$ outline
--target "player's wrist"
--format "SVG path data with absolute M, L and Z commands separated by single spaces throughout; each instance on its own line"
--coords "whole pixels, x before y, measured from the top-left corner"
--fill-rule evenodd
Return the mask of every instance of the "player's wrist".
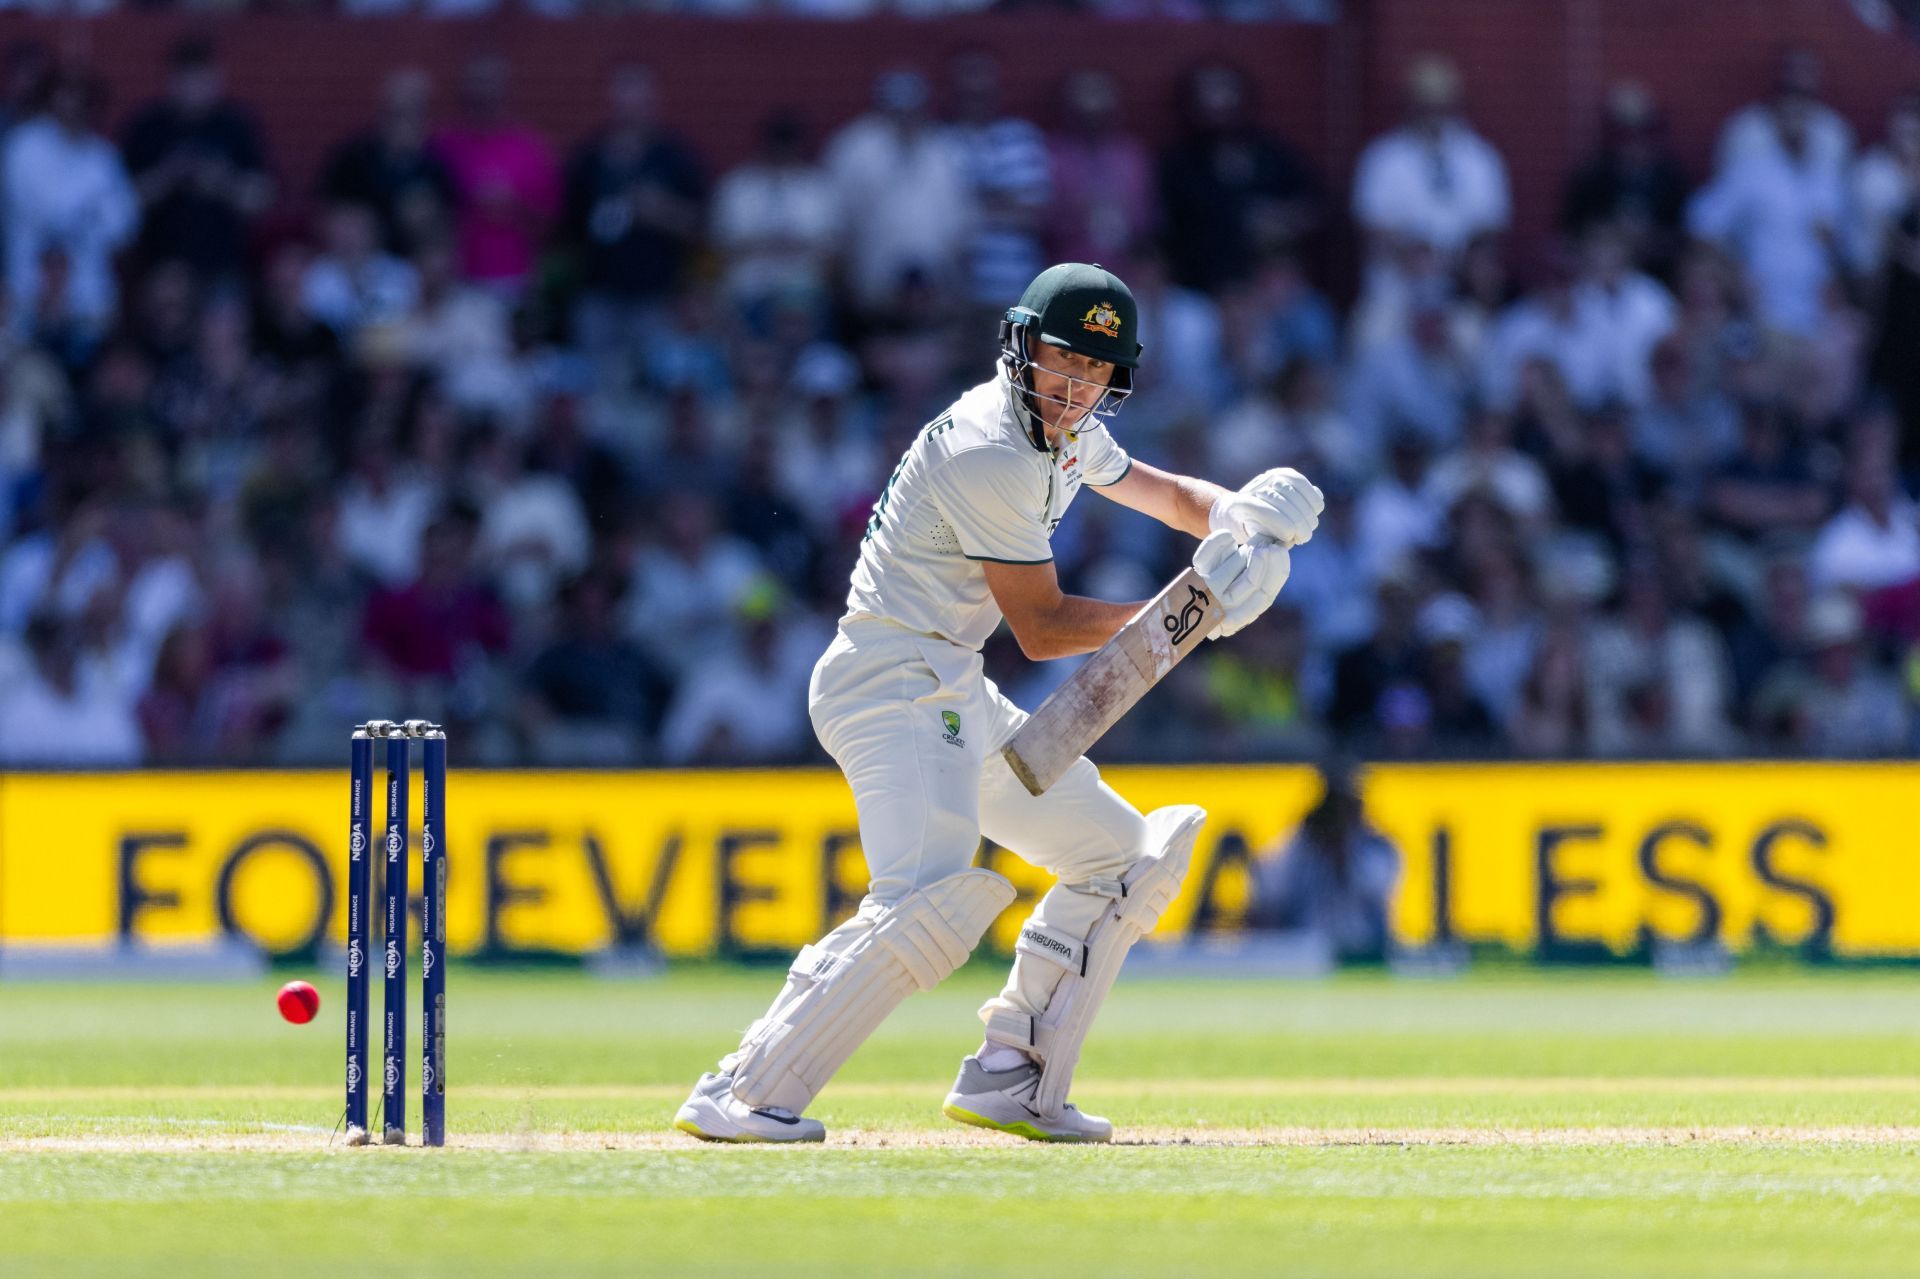
M 1223 492 L 1214 498 L 1207 512 L 1207 524 L 1209 534 L 1224 531 L 1234 533 L 1237 539 L 1239 534 L 1238 523 L 1227 511 L 1227 503 L 1234 494 Z

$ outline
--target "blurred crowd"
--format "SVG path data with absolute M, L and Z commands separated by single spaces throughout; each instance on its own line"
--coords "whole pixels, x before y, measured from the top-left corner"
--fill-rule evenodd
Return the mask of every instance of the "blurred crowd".
M 1042 12 L 1071 13 L 1111 20 L 1274 22 L 1333 22 L 1339 15 L 1341 0 L 0 0 L 0 8 L 44 15 L 98 16 L 119 10 L 174 11 L 210 15 L 250 12 L 294 15 L 324 13 L 373 18 L 407 15 L 446 20 L 476 19 L 521 12 L 552 20 L 586 15 L 683 14 L 722 18 L 773 16 L 833 21 L 889 15 L 913 19 L 930 19 L 990 12 Z
M 677 131 L 645 68 L 611 75 L 603 125 L 584 138 L 552 139 L 516 118 L 508 62 L 478 57 L 453 85 L 399 72 L 307 191 L 276 185 L 272 139 L 225 88 L 218 49 L 193 38 L 171 50 L 166 91 L 105 135 L 102 85 L 25 44 L 0 61 L 0 764 L 333 763 L 358 717 L 443 718 L 468 763 L 774 763 L 818 758 L 803 706 L 807 670 L 832 631 L 869 507 L 903 446 L 961 388 L 990 375 L 997 315 L 1049 261 L 1098 260 L 1128 279 L 1140 300 L 1147 365 L 1114 432 L 1140 458 L 1230 484 L 1285 463 L 1326 489 L 1326 517 L 1269 618 L 1190 662 L 1109 740 L 1108 758 L 1888 755 L 1913 749 L 1920 678 L 1920 100 L 1897 101 L 1864 139 L 1823 101 L 1820 64 L 1789 51 L 1762 98 L 1729 114 L 1709 173 L 1683 171 L 1645 89 L 1616 85 L 1593 153 L 1566 179 L 1558 234 L 1546 245 L 1513 239 L 1504 158 L 1463 113 L 1457 68 L 1428 56 L 1408 67 L 1403 122 L 1367 144 L 1346 193 L 1256 120 L 1256 83 L 1230 65 L 1196 66 L 1182 84 L 1172 141 L 1156 151 L 1124 123 L 1121 86 L 1097 69 L 1066 77 L 1045 119 L 1008 111 L 994 57 L 977 49 L 877 78 L 869 111 L 847 122 L 773 113 L 750 160 L 721 173 Z M 1191 541 L 1089 496 L 1054 540 L 1068 590 L 1140 599 L 1185 563 Z M 1017 702 L 1036 704 L 1073 663 L 1027 664 L 1001 636 L 988 667 Z M 1335 306 L 1321 263 L 1340 243 L 1360 246 L 1351 304 Z

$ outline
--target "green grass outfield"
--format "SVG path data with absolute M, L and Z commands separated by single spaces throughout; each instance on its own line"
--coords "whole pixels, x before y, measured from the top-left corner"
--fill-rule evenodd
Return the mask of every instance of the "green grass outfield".
M 1358 975 L 1317 983 L 1123 981 L 1089 1046 L 1075 1099 L 1116 1121 L 1121 1143 L 1109 1148 L 1040 1147 L 947 1124 L 938 1106 L 998 974 L 977 966 L 904 1006 L 814 1107 L 831 1131 L 823 1148 L 705 1147 L 665 1127 L 691 1080 L 762 1007 L 778 971 L 683 971 L 655 981 L 607 982 L 570 974 L 508 975 L 456 966 L 450 978 L 449 1150 L 347 1150 L 329 1132 L 340 1116 L 341 988 L 325 983 L 321 1019 L 297 1028 L 277 1019 L 273 986 L 0 985 L 0 1274 L 688 1274 L 1496 1276 L 1920 1274 L 1920 975 L 1899 971 L 1663 980 L 1644 973 L 1494 973 L 1441 982 Z

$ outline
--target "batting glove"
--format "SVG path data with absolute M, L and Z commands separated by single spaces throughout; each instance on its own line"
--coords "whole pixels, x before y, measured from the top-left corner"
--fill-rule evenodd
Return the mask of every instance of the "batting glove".
M 1296 469 L 1277 468 L 1261 473 L 1236 492 L 1219 499 L 1209 511 L 1210 529 L 1231 532 L 1244 545 L 1268 537 L 1283 547 L 1296 547 L 1311 539 L 1325 504 L 1321 491 Z
M 1226 611 L 1223 621 L 1207 636 L 1215 641 L 1238 633 L 1270 607 L 1290 574 L 1290 551 L 1264 539 L 1245 546 L 1237 544 L 1232 533 L 1224 530 L 1211 534 L 1199 545 L 1192 564 Z

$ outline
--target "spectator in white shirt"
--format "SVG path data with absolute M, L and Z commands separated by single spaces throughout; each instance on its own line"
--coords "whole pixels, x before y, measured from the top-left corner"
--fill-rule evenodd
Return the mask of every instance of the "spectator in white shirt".
M 634 555 L 628 593 L 622 605 L 624 632 L 648 650 L 650 656 L 666 670 L 683 675 L 701 655 L 700 647 L 687 644 L 686 636 L 710 636 L 717 644 L 725 641 L 734 612 L 766 574 L 754 548 L 738 538 L 718 531 L 713 503 L 696 492 L 679 492 L 667 497 L 659 516 L 657 540 Z
M 798 509 L 821 538 L 834 538 L 863 519 L 884 475 L 870 434 L 855 427 L 850 403 L 859 386 L 859 368 L 849 353 L 823 342 L 805 349 L 796 360 L 787 386 L 798 405 L 783 434 L 777 480 L 786 499 Z
M 413 310 L 419 298 L 419 279 L 412 265 L 381 250 L 378 216 L 370 206 L 341 202 L 328 210 L 323 223 L 324 251 L 309 264 L 301 287 L 307 312 L 344 339 L 351 339 L 362 327 L 397 323 Z
M 952 134 L 964 152 L 977 215 L 967 244 L 965 274 L 969 298 L 999 313 L 1043 267 L 1041 238 L 1042 222 L 1052 191 L 1050 159 L 1044 133 L 1033 123 L 1003 110 L 998 57 L 982 47 L 958 53 L 949 63 L 949 90 L 953 108 Z
M 866 313 L 886 307 L 906 279 L 916 275 L 942 287 L 951 287 L 958 278 L 962 251 L 973 223 L 973 203 L 965 148 L 928 114 L 929 87 L 924 77 L 915 71 L 897 70 L 881 74 L 875 85 L 875 109 L 846 126 L 828 144 L 825 161 L 832 187 L 854 305 Z
M 342 487 L 335 530 L 339 550 L 350 563 L 386 585 L 398 585 L 412 580 L 419 571 L 422 537 L 442 497 L 437 483 L 398 457 L 386 440 L 365 437 L 352 450 L 353 472 Z
M 1393 437 L 1388 450 L 1389 468 L 1366 485 L 1356 506 L 1357 558 L 1367 578 L 1377 581 L 1400 570 L 1409 556 L 1435 547 L 1444 539 L 1440 511 L 1426 494 L 1429 455 L 1427 440 L 1416 433 L 1404 432 Z
M 1582 247 L 1581 277 L 1575 291 L 1578 304 L 1594 316 L 1608 340 L 1607 398 L 1631 405 L 1642 404 L 1651 392 L 1650 362 L 1654 348 L 1676 328 L 1679 306 L 1664 285 L 1634 267 L 1627 238 L 1613 227 L 1599 227 L 1589 233 Z
M 64 259 L 64 297 L 55 300 L 55 309 L 93 338 L 110 326 L 118 303 L 113 257 L 134 235 L 139 221 L 139 202 L 117 149 L 89 126 L 101 100 L 101 88 L 88 76 L 70 72 L 55 79 L 49 92 L 46 112 L 7 134 L 0 172 L 4 185 L 6 275 L 15 323 L 28 324 L 42 308 L 43 266 L 50 254 Z
M 1885 142 L 1868 149 L 1854 165 L 1850 177 L 1847 247 L 1852 268 L 1862 276 L 1876 276 L 1885 263 L 1891 231 L 1920 197 L 1920 96 L 1907 96 L 1894 105 L 1888 117 Z
M 760 599 L 747 600 L 748 617 L 740 648 L 698 662 L 685 678 L 661 728 L 661 754 L 672 765 L 792 762 L 806 753 L 813 738 L 803 698 L 793 695 L 805 683 L 805 674 L 784 657 L 779 613 Z
M 1778 155 L 1782 145 L 1781 120 L 1790 116 L 1797 119 L 1806 136 L 1806 151 L 1817 165 L 1836 171 L 1845 167 L 1855 146 L 1851 126 L 1820 98 L 1824 85 L 1824 68 L 1816 52 L 1802 47 L 1783 48 L 1776 61 L 1772 97 L 1738 110 L 1723 127 L 1717 146 L 1716 169 L 1725 170 L 1766 152 Z
M 754 157 L 727 173 L 716 187 L 712 204 L 712 239 L 724 259 L 724 289 L 736 307 L 756 329 L 765 329 L 764 309 L 774 300 L 812 310 L 824 305 L 836 226 L 833 190 L 825 170 L 808 156 L 806 124 L 795 111 L 776 111 L 761 124 L 759 147 Z
M 362 334 L 362 355 L 381 354 L 435 376 L 450 402 L 462 410 L 510 415 L 525 407 L 529 391 L 527 374 L 513 347 L 510 309 L 496 293 L 460 281 L 453 243 L 437 238 L 422 245 L 413 256 L 419 288 L 410 312 L 389 328 Z
M 1556 370 L 1575 404 L 1587 409 L 1608 400 L 1614 391 L 1614 343 L 1596 299 L 1577 290 L 1573 264 L 1565 253 L 1555 251 L 1543 265 L 1539 286 L 1501 314 L 1484 346 L 1480 372 L 1480 389 L 1489 403 L 1505 410 L 1516 406 L 1520 393 L 1522 371 L 1535 360 L 1545 361 Z
M 1393 241 L 1411 239 L 1430 245 L 1451 260 L 1475 235 L 1507 227 L 1510 216 L 1510 197 L 1505 163 L 1495 148 L 1469 126 L 1460 113 L 1461 78 L 1451 61 L 1429 54 L 1415 61 L 1407 76 L 1408 118 L 1400 127 L 1370 143 L 1360 157 L 1353 192 L 1354 214 L 1379 249 L 1391 248 Z
M 1814 95 L 1817 73 L 1809 84 L 1805 59 L 1789 59 L 1779 92 L 1769 103 L 1743 110 L 1726 128 L 1714 181 L 1694 198 L 1687 215 L 1690 231 L 1725 248 L 1742 265 L 1755 294 L 1761 320 L 1772 328 L 1796 336 L 1810 336 L 1820 324 L 1823 291 L 1835 272 L 1846 201 L 1846 171 L 1852 148 L 1851 132 Z
M 574 488 L 552 472 L 527 466 L 527 445 L 497 429 L 481 435 L 472 443 L 470 493 L 482 514 L 476 548 L 505 601 L 517 610 L 551 605 L 561 582 L 587 569 L 593 544 L 587 515 Z
M 1458 437 L 1462 422 L 1462 403 L 1473 388 L 1473 375 L 1452 345 L 1446 310 L 1435 301 L 1425 301 L 1412 313 L 1406 331 L 1361 353 L 1352 366 L 1347 385 L 1347 409 L 1354 426 L 1365 435 L 1368 449 L 1377 454 L 1380 442 L 1397 432 L 1410 431 L 1422 435 L 1430 448 L 1448 448 Z
M 27 624 L 25 638 L 32 668 L 0 692 L 0 764 L 75 767 L 121 767 L 139 764 L 144 752 L 132 700 L 101 664 L 83 662 L 75 625 L 42 613 Z
M 1433 466 L 1422 491 L 1440 512 L 1450 512 L 1461 499 L 1475 492 L 1491 496 L 1526 532 L 1540 527 L 1552 513 L 1553 497 L 1546 475 L 1538 463 L 1512 446 L 1512 419 L 1498 410 L 1483 408 L 1472 415 L 1461 446 L 1441 457 Z
M 1891 423 L 1871 415 L 1855 425 L 1846 472 L 1847 504 L 1822 527 L 1810 551 L 1810 573 L 1815 590 L 1842 589 L 1867 592 L 1920 579 L 1920 528 L 1914 503 L 1899 489 L 1895 476 L 1895 437 Z

